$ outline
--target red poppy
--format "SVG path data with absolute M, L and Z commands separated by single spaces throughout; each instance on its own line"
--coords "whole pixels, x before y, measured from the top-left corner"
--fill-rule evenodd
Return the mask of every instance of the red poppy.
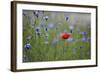
M 66 32 L 62 32 L 60 35 L 60 38 L 63 39 L 67 39 L 71 37 L 71 34 Z

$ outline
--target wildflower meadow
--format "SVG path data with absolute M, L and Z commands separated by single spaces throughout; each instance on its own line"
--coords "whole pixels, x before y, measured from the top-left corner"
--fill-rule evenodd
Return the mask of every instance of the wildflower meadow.
M 33 10 L 23 10 L 22 14 L 23 20 L 23 62 L 33 62 L 50 61 L 56 61 L 73 60 L 81 60 L 90 59 L 91 57 L 91 22 L 91 15 L 90 13 L 86 13 L 70 12 L 52 11 Z

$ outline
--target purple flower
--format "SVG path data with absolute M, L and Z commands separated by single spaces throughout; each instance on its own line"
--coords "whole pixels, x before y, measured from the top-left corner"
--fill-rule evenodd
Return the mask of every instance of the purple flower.
M 72 33 L 74 28 L 74 26 L 72 25 L 70 26 L 69 27 L 71 33 Z
M 84 47 L 82 46 L 78 47 L 81 49 Z
M 80 40 L 83 42 L 86 42 L 87 39 L 84 37 Z
M 68 16 L 65 17 L 66 21 L 70 18 Z
M 53 23 L 49 23 L 48 26 L 48 28 L 54 28 L 54 24 Z
M 40 27 L 36 27 L 35 32 L 36 30 L 36 33 L 40 31 Z
M 23 11 L 23 15 L 26 16 L 27 14 L 27 12 Z
M 39 15 L 39 11 L 33 11 L 33 13 L 37 18 Z
M 48 40 L 48 36 L 49 36 L 47 32 L 45 35 L 46 40 L 47 38 Z
M 28 44 L 25 44 L 24 48 L 27 49 L 29 49 L 33 47 L 29 44 L 31 43 L 26 43 Z
M 39 32 L 35 33 L 39 36 L 42 34 Z
M 44 16 L 43 19 L 45 19 L 47 21 L 48 20 L 48 16 Z
M 80 35 L 81 33 L 84 37 L 85 36 L 89 33 L 85 32 L 80 32 Z
M 45 31 L 48 32 L 48 28 L 45 28 Z
M 85 32 L 84 33 L 83 35 L 87 35 L 89 33 Z

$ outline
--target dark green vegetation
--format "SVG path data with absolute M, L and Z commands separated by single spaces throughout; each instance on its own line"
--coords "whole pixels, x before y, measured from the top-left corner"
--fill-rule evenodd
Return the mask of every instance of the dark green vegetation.
M 60 12 L 42 11 L 37 11 L 23 10 L 23 62 L 30 62 L 47 61 L 51 61 L 68 60 L 75 60 L 90 59 L 91 55 L 90 53 L 91 49 L 91 37 L 90 14 L 88 13 L 84 13 L 64 12 Z M 61 40 L 60 35 L 62 32 L 66 32 L 71 34 L 71 37 L 68 39 L 62 39 Z

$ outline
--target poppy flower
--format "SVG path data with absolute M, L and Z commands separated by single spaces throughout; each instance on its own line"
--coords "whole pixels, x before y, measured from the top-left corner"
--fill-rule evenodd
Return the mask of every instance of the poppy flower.
M 62 32 L 60 35 L 60 38 L 63 39 L 67 39 L 71 37 L 71 34 L 66 32 Z

